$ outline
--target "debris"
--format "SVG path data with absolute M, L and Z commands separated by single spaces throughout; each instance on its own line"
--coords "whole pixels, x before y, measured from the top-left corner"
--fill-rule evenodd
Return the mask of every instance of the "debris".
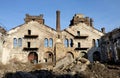
M 32 78 L 120 78 L 120 66 L 118 65 L 111 65 L 103 64 L 98 62 L 92 63 L 88 63 L 90 62 L 86 59 L 82 58 L 83 59 L 76 60 L 72 62 L 72 63 L 68 65 L 66 63 L 66 67 L 64 64 L 64 67 L 61 69 L 57 68 L 59 69 L 51 70 L 55 67 L 49 66 L 48 68 L 44 69 L 42 69 L 46 67 L 45 66 L 44 64 L 40 64 L 36 65 L 28 63 L 23 63 L 17 62 L 6 65 L 4 65 L 0 64 L 0 78 L 29 78 L 27 77 Z

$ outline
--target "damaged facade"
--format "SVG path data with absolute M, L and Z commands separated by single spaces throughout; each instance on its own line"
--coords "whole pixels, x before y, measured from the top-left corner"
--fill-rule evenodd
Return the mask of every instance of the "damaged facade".
M 2 61 L 2 57 L 3 49 L 3 45 L 5 42 L 4 38 L 5 40 L 6 30 L 2 27 L 0 25 L 0 63 Z
M 107 33 L 103 36 L 102 36 L 100 40 L 101 40 L 100 45 L 101 43 L 100 49 L 101 47 L 101 54 L 103 58 L 101 60 L 104 62 L 109 62 L 114 63 L 112 62 L 116 63 L 119 63 L 120 61 L 120 28 L 117 28 L 112 31 L 108 33 Z
M 70 23 L 69 27 L 63 30 L 60 29 L 60 11 L 57 11 L 56 14 L 56 30 L 52 28 L 49 26 L 45 25 L 45 22 L 43 18 L 43 15 L 35 16 L 31 16 L 28 14 L 26 14 L 25 23 L 14 28 L 7 32 L 5 37 L 2 52 L 2 60 L 1 60 L 3 64 L 9 63 L 13 61 L 29 62 L 38 63 L 45 63 L 54 65 L 60 62 L 60 63 L 68 60 L 65 59 L 70 59 L 67 61 L 73 61 L 74 59 L 81 58 L 81 57 L 88 58 L 92 63 L 94 60 L 98 60 L 102 57 L 101 56 L 97 57 L 96 58 L 97 54 L 100 54 L 100 49 L 98 48 L 99 44 L 99 39 L 104 35 L 103 31 L 100 31 L 94 28 L 92 19 L 88 17 L 84 17 L 84 15 L 80 14 L 75 14 Z

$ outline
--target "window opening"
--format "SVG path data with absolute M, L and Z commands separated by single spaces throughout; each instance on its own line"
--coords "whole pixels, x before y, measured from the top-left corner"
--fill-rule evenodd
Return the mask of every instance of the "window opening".
M 80 48 L 80 42 L 78 42 L 78 48 Z
M 70 47 L 73 47 L 73 41 L 74 40 L 70 39 Z
M 28 30 L 28 35 L 31 35 L 31 30 Z
M 48 39 L 46 37 L 44 40 L 44 46 L 47 47 L 48 47 Z
M 92 42 L 93 46 L 94 48 L 96 46 L 96 42 L 94 38 Z
M 65 39 L 64 43 L 65 47 L 69 47 L 69 43 L 68 39 Z
M 22 39 L 20 37 L 18 40 L 18 46 L 21 47 L 22 47 Z
M 51 37 L 49 40 L 49 47 L 53 47 L 53 39 Z
M 13 40 L 13 46 L 16 47 L 17 47 L 17 39 L 15 37 Z
M 77 36 L 80 36 L 80 31 L 77 31 Z
M 30 46 L 30 42 L 28 42 L 28 48 L 30 48 L 31 44 Z
M 32 21 L 35 21 L 35 19 L 32 19 Z

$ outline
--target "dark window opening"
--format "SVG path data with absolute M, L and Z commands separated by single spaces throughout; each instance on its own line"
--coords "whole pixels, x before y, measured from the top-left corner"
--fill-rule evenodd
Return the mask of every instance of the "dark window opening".
M 28 35 L 31 35 L 31 30 L 28 30 Z
M 28 42 L 28 48 L 30 48 L 30 42 Z
M 70 47 L 73 47 L 73 41 L 74 40 L 70 39 Z
M 60 39 L 60 35 L 58 35 L 59 40 Z
M 80 31 L 77 31 L 77 36 L 80 36 Z
M 98 52 L 94 52 L 93 55 L 93 61 L 100 61 L 101 60 L 100 53 Z
M 80 48 L 80 42 L 78 42 L 78 48 Z
M 32 19 L 32 21 L 35 21 L 35 19 Z

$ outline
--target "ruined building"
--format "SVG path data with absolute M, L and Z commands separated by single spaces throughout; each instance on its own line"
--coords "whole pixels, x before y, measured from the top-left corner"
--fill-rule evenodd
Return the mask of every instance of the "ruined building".
M 101 51 L 101 56 L 104 58 L 100 59 L 104 62 L 109 62 L 114 63 L 112 62 L 117 63 L 119 63 L 120 61 L 120 28 L 117 28 L 112 31 L 105 34 L 105 35 L 101 37 L 100 41 L 101 47 L 100 45 Z
M 56 29 L 54 29 L 49 26 L 45 25 L 45 21 L 43 17 L 43 15 L 36 16 L 32 16 L 28 14 L 27 13 L 25 19 L 25 23 L 18 26 L 14 28 L 7 32 L 5 37 L 3 46 L 2 51 L 2 56 L 1 60 L 3 64 L 9 63 L 12 61 L 30 62 L 35 63 L 45 63 L 55 65 L 58 63 L 62 63 L 65 61 L 72 61 L 78 58 L 82 58 L 83 57 L 88 59 L 92 62 L 101 57 L 98 57 L 97 59 L 96 54 L 100 52 L 99 48 L 98 47 L 99 38 L 104 35 L 104 33 L 94 28 L 92 19 L 88 17 L 84 17 L 84 15 L 80 14 L 75 14 L 70 22 L 70 24 L 67 29 L 61 30 L 60 19 L 60 11 L 57 11 L 56 14 Z M 65 60 L 68 59 L 70 60 Z
M 2 61 L 2 57 L 3 49 L 3 45 L 5 41 L 4 41 L 6 33 L 6 31 L 1 25 L 0 28 L 0 63 Z

